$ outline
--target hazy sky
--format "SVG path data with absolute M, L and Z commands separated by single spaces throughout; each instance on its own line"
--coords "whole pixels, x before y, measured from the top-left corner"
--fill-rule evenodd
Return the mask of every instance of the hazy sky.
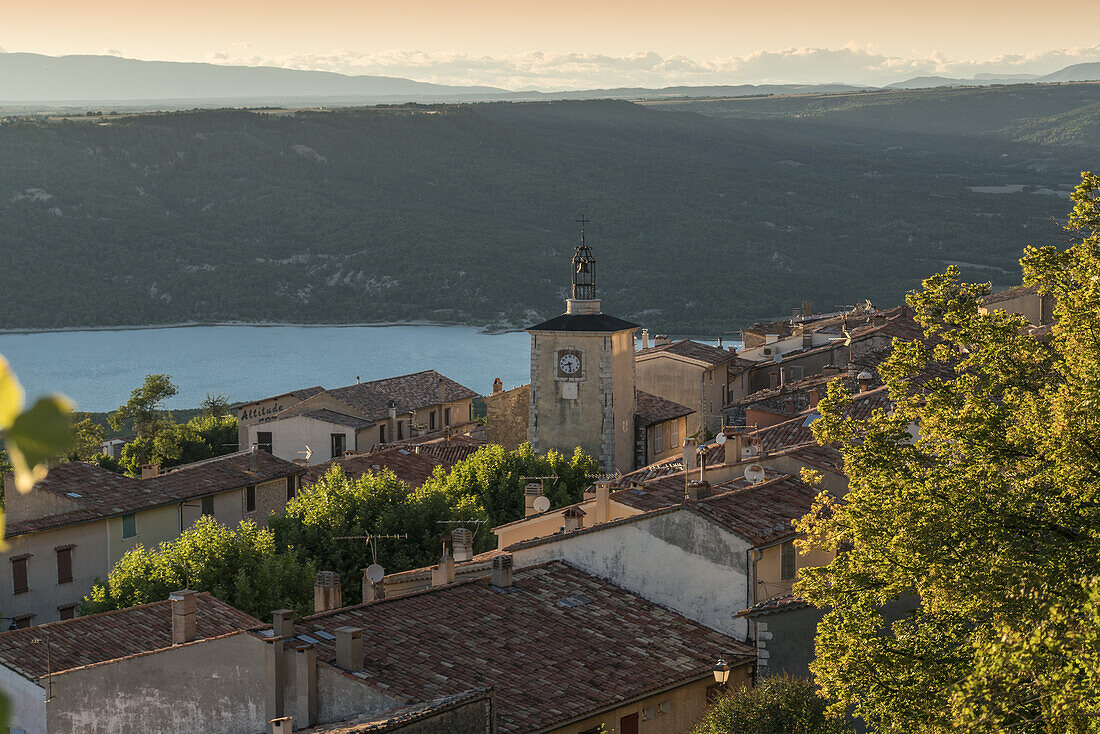
M 386 74 L 447 83 L 482 83 L 515 88 L 764 81 L 892 81 L 918 74 L 967 74 L 985 71 L 1049 72 L 1071 63 L 1100 60 L 1100 4 L 1093 0 L 1064 0 L 1060 2 L 936 0 L 908 3 L 886 0 L 777 1 L 689 0 L 677 3 L 636 0 L 532 2 L 528 0 L 429 0 L 274 2 L 267 0 L 55 0 L 49 4 L 0 0 L 0 49 L 57 55 L 73 53 L 114 53 L 133 58 L 277 65 L 355 73 Z

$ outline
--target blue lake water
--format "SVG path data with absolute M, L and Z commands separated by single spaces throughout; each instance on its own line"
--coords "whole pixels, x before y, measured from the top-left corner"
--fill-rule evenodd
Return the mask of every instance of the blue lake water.
M 291 326 L 205 326 L 104 331 L 76 331 L 0 335 L 0 351 L 14 368 L 29 398 L 47 392 L 61 392 L 76 402 L 78 409 L 95 412 L 113 410 L 126 400 L 148 373 L 169 373 L 180 392 L 166 407 L 179 409 L 195 407 L 207 393 L 224 394 L 233 402 L 254 399 L 315 385 L 333 388 L 369 380 L 428 369 L 437 370 L 483 395 L 490 392 L 494 378 L 501 377 L 506 389 L 529 381 L 529 335 L 522 333 L 487 334 L 468 327 L 403 325 L 363 327 Z

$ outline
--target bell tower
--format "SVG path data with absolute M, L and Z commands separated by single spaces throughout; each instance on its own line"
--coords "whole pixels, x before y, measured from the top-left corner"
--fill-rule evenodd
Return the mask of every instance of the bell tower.
M 603 313 L 596 291 L 595 270 L 596 261 L 587 242 L 584 226 L 588 221 L 583 215 L 578 222 L 581 226 L 580 243 L 575 246 L 571 266 L 571 291 L 563 314 L 527 329 L 531 336 L 531 377 L 528 436 L 535 449 L 541 451 L 555 449 L 570 456 L 577 446 L 597 459 L 605 472 L 632 470 L 635 402 L 634 337 L 638 325 Z

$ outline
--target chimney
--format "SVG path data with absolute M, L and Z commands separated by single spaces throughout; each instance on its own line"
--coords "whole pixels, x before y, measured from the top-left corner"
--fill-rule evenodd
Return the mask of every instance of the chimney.
M 690 481 L 687 486 L 687 500 L 696 501 L 704 499 L 710 496 L 710 484 L 706 480 Z
M 725 464 L 730 465 L 739 463 L 742 459 L 743 447 L 743 433 L 738 430 L 730 434 L 725 434 L 728 436 L 724 445 L 725 449 Z
M 293 730 L 293 717 L 287 716 L 271 720 L 270 723 L 272 734 L 290 734 Z
M 250 451 L 249 466 L 249 470 L 254 473 L 259 471 L 259 460 L 258 455 L 259 453 L 257 445 L 253 444 Z
M 391 421 L 396 420 L 396 413 L 397 415 L 396 406 L 396 402 L 391 399 L 388 405 L 388 414 Z
M 722 338 L 720 335 L 717 339 L 717 348 L 721 349 L 723 346 L 722 342 Z
M 314 611 L 319 613 L 333 610 L 342 607 L 342 591 L 337 572 L 321 571 L 316 574 L 315 586 Z
M 859 392 L 866 392 L 871 389 L 871 385 L 873 381 L 873 376 L 870 371 L 864 370 L 857 375 L 857 381 L 859 388 Z
M 802 301 L 802 317 L 808 317 L 812 316 L 812 309 L 810 301 Z
M 610 482 L 606 480 L 596 481 L 595 488 L 595 523 L 598 524 L 608 522 L 610 513 Z
M 840 367 L 836 365 L 827 365 L 822 368 L 822 375 L 825 376 L 839 375 L 842 371 Z
M 141 479 L 148 479 L 158 476 L 160 473 L 160 468 L 159 464 L 143 464 L 141 467 Z
M 361 628 L 346 626 L 335 629 L 336 666 L 346 671 L 354 671 L 362 669 L 364 665 L 364 648 Z
M 499 589 L 508 589 L 512 588 L 513 580 L 513 575 L 512 571 L 513 563 L 513 558 L 511 554 L 502 554 L 492 558 L 491 585 Z
M 365 567 L 362 571 L 362 577 L 361 586 L 362 600 L 364 603 L 385 598 L 385 590 L 384 581 L 373 582 L 368 578 L 367 571 Z
M 492 390 L 492 394 L 496 394 L 503 391 L 503 384 L 501 378 L 498 377 L 494 379 Z
M 645 349 L 649 348 L 649 333 L 648 329 L 644 328 L 641 331 L 641 348 Z
M 455 562 L 467 562 L 472 560 L 473 556 L 473 534 L 468 528 L 460 527 L 452 530 L 452 545 L 454 558 Z
M 543 490 L 541 482 L 531 482 L 526 484 L 525 489 L 525 517 L 530 517 L 539 513 L 535 508 L 535 499 L 543 494 Z
M 455 579 L 455 562 L 451 552 L 451 539 L 448 537 L 443 539 L 443 554 L 438 564 L 432 570 L 432 587 L 453 583 Z
M 356 378 L 356 383 L 357 385 L 360 384 L 360 376 L 357 375 Z
M 583 519 L 586 513 L 578 507 L 570 507 L 563 513 L 564 521 L 564 531 L 569 532 L 583 528 Z
M 181 644 L 193 641 L 197 638 L 196 619 L 196 598 L 197 592 L 190 590 L 180 590 L 170 594 L 170 598 L 172 621 L 172 638 L 173 644 Z
M 444 378 L 441 376 L 439 376 L 437 382 L 438 396 L 440 405 L 445 405 L 447 401 L 446 400 L 446 388 Z
M 847 373 L 849 377 L 856 378 L 860 370 L 858 366 L 855 363 L 849 362 L 847 366 Z
M 694 438 L 684 438 L 683 444 L 682 459 L 684 471 L 689 472 L 695 468 L 695 446 L 696 442 Z
M 815 387 L 816 388 L 811 388 L 808 392 L 809 404 L 809 408 L 812 409 L 816 408 L 819 402 L 821 397 L 821 393 L 819 389 Z
M 293 623 L 295 611 L 287 609 L 281 609 L 273 611 L 273 630 L 275 636 L 287 638 L 294 636 L 293 627 Z

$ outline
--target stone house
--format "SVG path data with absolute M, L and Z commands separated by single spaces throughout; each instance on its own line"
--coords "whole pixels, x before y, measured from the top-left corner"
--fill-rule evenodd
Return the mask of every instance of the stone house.
M 639 389 L 636 393 L 635 426 L 636 436 L 635 467 L 645 466 L 659 460 L 680 454 L 682 446 L 682 440 L 688 436 L 687 426 L 689 417 L 695 412 L 690 408 L 670 400 L 653 395 Z
M 88 463 L 72 462 L 58 465 L 29 493 L 22 495 L 9 486 L 6 497 L 8 547 L 0 564 L 0 604 L 5 616 L 14 618 L 21 627 L 71 617 L 97 577 L 105 578 L 116 561 L 139 543 L 148 548 L 175 538 L 202 515 L 211 515 L 227 526 L 249 518 L 263 524 L 270 515 L 279 512 L 297 491 L 304 468 L 259 451 L 232 454 L 179 467 L 162 474 L 148 466 L 142 479 L 125 476 Z

